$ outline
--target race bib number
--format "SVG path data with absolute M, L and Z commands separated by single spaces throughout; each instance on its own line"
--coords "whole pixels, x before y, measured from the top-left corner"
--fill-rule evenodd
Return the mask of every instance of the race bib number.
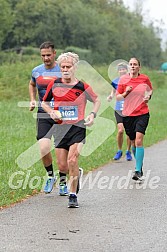
M 122 112 L 123 108 L 124 101 L 120 101 L 120 109 Z
M 60 112 L 62 116 L 62 119 L 65 120 L 77 120 L 78 118 L 78 106 L 60 106 L 58 109 Z
M 53 98 L 50 102 L 50 107 L 54 109 L 54 101 Z

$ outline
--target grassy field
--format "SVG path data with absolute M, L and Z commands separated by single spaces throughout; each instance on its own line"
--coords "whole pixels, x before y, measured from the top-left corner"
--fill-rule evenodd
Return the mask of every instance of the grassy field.
M 29 102 L 28 101 L 28 89 L 27 84 L 29 79 L 28 72 L 32 66 L 32 64 L 26 68 L 26 76 L 22 73 L 18 75 L 19 84 L 13 76 L 13 89 L 11 81 L 9 84 L 5 82 L 6 87 L 11 95 L 7 97 L 1 93 L 0 112 L 1 123 L 0 134 L 1 143 L 0 148 L 0 207 L 6 206 L 18 201 L 40 191 L 43 186 L 45 178 L 45 172 L 40 160 L 38 148 L 36 141 L 36 121 L 33 113 L 28 110 L 27 104 L 22 104 L 22 100 Z M 84 168 L 84 172 L 87 172 L 112 161 L 113 156 L 117 150 L 116 141 L 116 128 L 114 116 L 113 104 L 107 105 L 106 100 L 107 93 L 100 96 L 103 104 L 98 117 L 94 126 L 88 130 L 88 139 L 81 156 L 79 165 Z M 152 76 L 153 85 L 155 90 L 153 97 L 149 103 L 151 117 L 144 144 L 145 146 L 149 146 L 162 140 L 167 138 L 166 124 L 167 124 L 166 98 L 167 94 L 166 81 L 166 76 L 154 73 Z M 104 78 L 106 73 L 105 68 L 99 68 L 98 71 L 102 71 Z M 3 86 L 3 75 L 1 71 L 0 85 Z M 18 94 L 21 83 L 25 86 L 21 90 L 21 96 L 19 92 Z M 16 86 L 18 91 L 13 94 L 12 90 L 15 90 Z M 56 171 L 57 169 L 55 159 L 54 160 L 54 165 Z M 7 77 L 11 79 L 12 79 L 12 75 Z M 161 78 L 160 85 L 157 84 Z M 123 148 L 125 152 L 125 143 Z M 24 105 L 20 108 L 20 104 Z M 53 149 L 53 156 L 54 154 L 54 147 Z

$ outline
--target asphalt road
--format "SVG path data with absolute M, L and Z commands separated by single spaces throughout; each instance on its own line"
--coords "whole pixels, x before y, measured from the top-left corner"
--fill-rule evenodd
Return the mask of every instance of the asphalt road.
M 31 197 L 25 201 L 14 206 L 0 211 L 0 252 L 52 252 L 56 251 L 71 252 L 85 251 L 106 252 L 127 252 L 131 251 L 136 252 L 163 252 L 167 250 L 167 170 L 167 140 L 145 149 L 144 170 L 145 179 L 140 185 L 131 179 L 131 175 L 134 168 L 134 161 L 127 162 L 124 157 L 119 161 L 109 164 L 83 176 L 82 181 L 82 188 L 78 195 L 79 209 L 69 209 L 67 206 L 68 201 L 67 197 L 62 197 L 58 196 L 58 190 L 56 186 L 50 196 L 43 193 L 38 195 Z

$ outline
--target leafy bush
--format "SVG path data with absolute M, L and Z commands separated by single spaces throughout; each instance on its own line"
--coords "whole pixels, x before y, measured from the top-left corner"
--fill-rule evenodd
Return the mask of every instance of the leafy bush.
M 164 88 L 166 85 L 167 78 L 166 74 L 160 71 L 153 70 L 147 69 L 149 68 L 142 67 L 142 72 L 149 76 L 152 83 L 154 89 L 160 88 Z
M 20 48 L 22 49 L 22 54 L 25 55 L 35 55 L 33 54 L 38 55 L 39 55 L 39 48 L 29 47 L 24 47 Z
M 67 52 L 73 52 L 79 55 L 80 59 L 83 60 L 84 60 L 90 63 L 91 65 L 92 61 L 92 54 L 91 50 L 87 49 L 79 48 L 80 47 L 68 46 L 70 47 L 66 47 L 64 51 Z
M 15 63 L 19 61 L 20 61 L 21 57 L 20 59 L 20 55 L 13 51 L 7 52 L 3 51 L 5 52 L 1 52 L 0 55 L 0 65 L 1 65 L 8 62 L 8 63 L 13 64 L 11 63 Z

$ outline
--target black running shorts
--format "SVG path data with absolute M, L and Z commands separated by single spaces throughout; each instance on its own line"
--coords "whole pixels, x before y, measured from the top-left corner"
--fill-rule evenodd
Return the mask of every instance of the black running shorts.
M 123 124 L 127 135 L 129 136 L 130 140 L 135 140 L 136 136 L 136 132 L 139 132 L 145 135 L 145 132 L 149 122 L 150 114 L 148 113 L 146 114 L 145 114 L 137 116 L 131 116 L 123 117 Z
M 116 109 L 115 114 L 115 116 L 117 124 L 119 123 L 123 123 L 123 120 L 122 111 L 117 111 Z
M 54 120 L 49 117 L 50 118 L 37 118 L 37 138 L 36 136 L 37 140 L 38 140 L 42 138 L 46 138 L 51 139 L 51 138 L 53 134 L 54 128 L 56 124 L 55 124 Z
M 68 150 L 70 146 L 76 143 L 80 143 L 80 142 L 84 144 L 85 142 L 86 132 L 86 128 L 84 124 L 85 121 L 80 121 L 80 122 L 74 125 L 66 124 L 60 125 L 62 124 L 56 124 L 55 127 L 54 140 L 55 148 L 62 148 Z

